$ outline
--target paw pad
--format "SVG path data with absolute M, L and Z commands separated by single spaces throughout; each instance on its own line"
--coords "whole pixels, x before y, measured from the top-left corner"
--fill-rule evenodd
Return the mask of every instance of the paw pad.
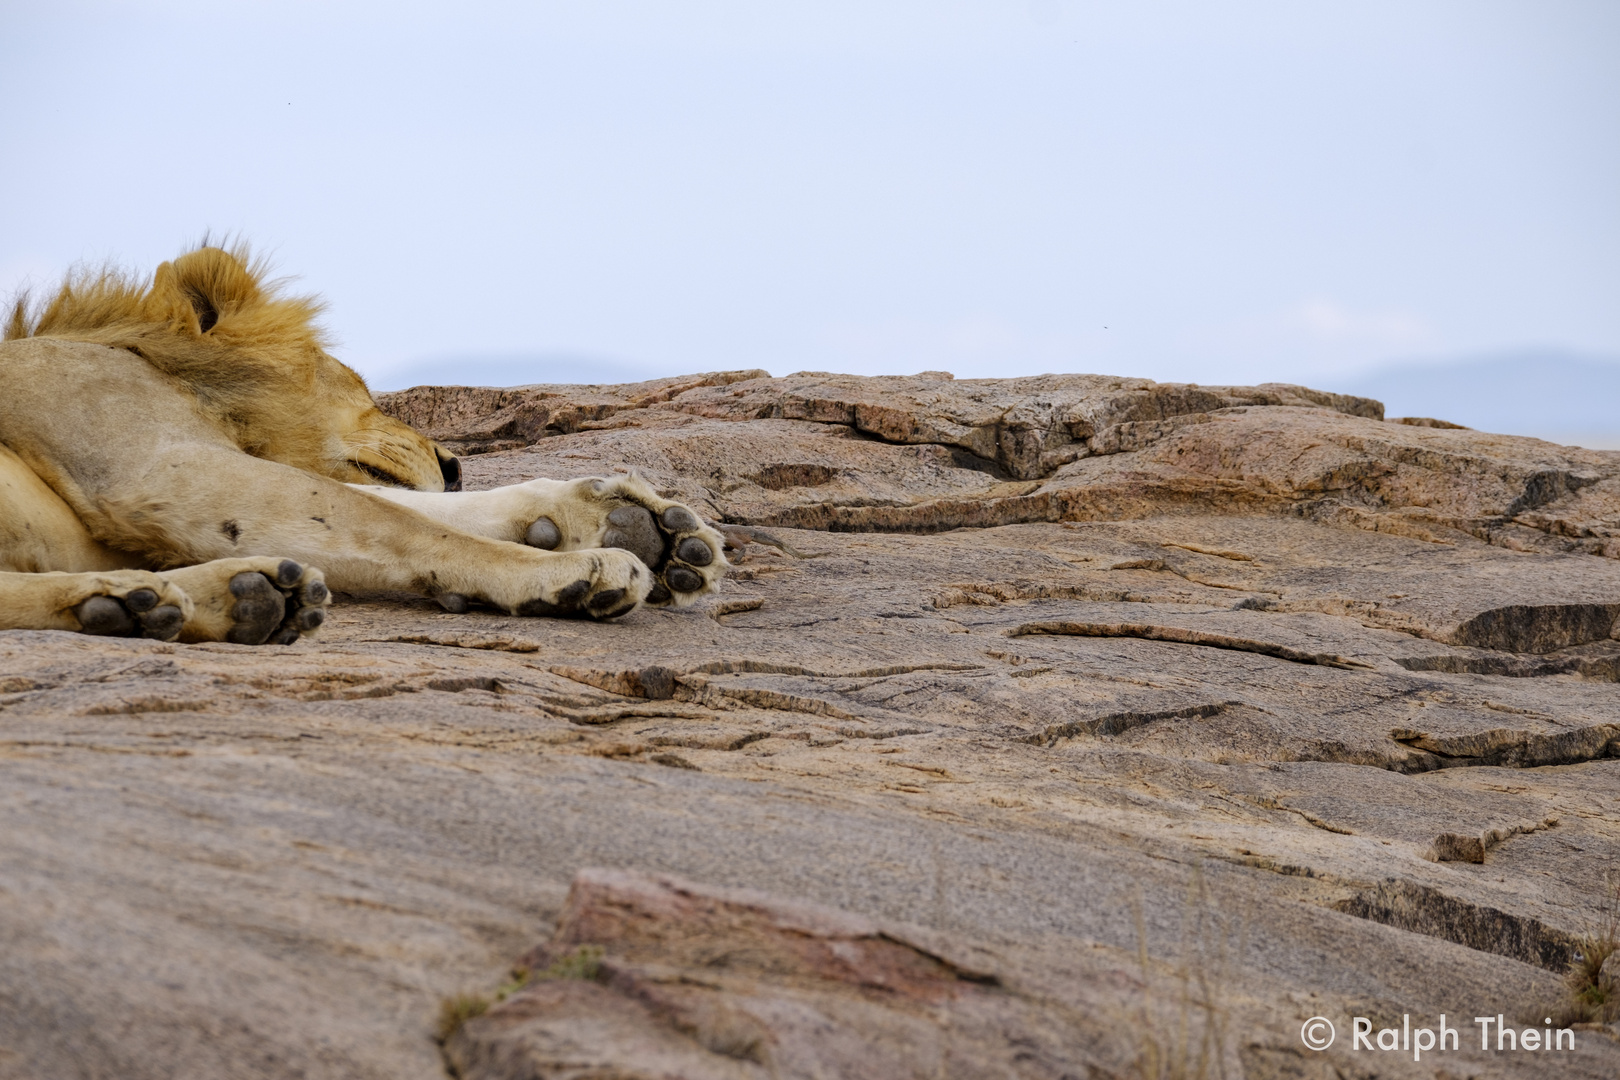
M 603 591 L 589 600 L 586 606 L 593 615 L 605 616 L 610 612 L 616 612 L 622 605 L 627 592 L 624 588 Z
M 625 505 L 616 508 L 608 514 L 609 527 L 603 539 L 603 546 L 628 550 L 648 566 L 655 568 L 664 560 L 665 544 L 649 510 L 639 505 Z
M 540 517 L 528 529 L 524 541 L 530 546 L 547 550 L 555 550 L 561 542 L 561 533 L 557 525 L 550 518 Z
M 229 610 L 233 624 L 224 639 L 232 643 L 250 645 L 268 644 L 285 645 L 295 643 L 303 634 L 311 632 L 324 623 L 329 590 L 322 580 L 311 580 L 298 585 L 305 576 L 305 567 L 294 560 L 281 560 L 273 572 L 244 571 L 234 575 L 227 586 L 235 601 Z
M 666 508 L 661 515 L 661 519 L 666 529 L 672 532 L 687 532 L 697 530 L 700 526 L 700 521 L 687 507 L 675 505 Z
M 695 566 L 707 566 L 712 562 L 714 557 L 713 552 L 709 545 L 695 535 L 684 539 L 677 545 L 676 556 L 683 561 Z
M 263 574 L 251 570 L 234 575 L 229 584 L 229 592 L 237 599 L 229 611 L 234 624 L 226 635 L 226 640 L 237 644 L 256 645 L 265 643 L 281 625 L 286 615 L 286 601 L 274 582 Z M 278 567 L 277 580 L 283 575 Z
M 591 583 L 588 579 L 579 579 L 559 591 L 555 602 L 556 606 L 564 610 L 571 610 L 577 607 L 590 591 Z
M 655 582 L 646 599 L 647 604 L 658 606 L 674 602 L 678 593 L 701 593 L 709 584 L 698 568 L 711 566 L 716 560 L 716 550 L 701 536 L 691 534 L 703 529 L 703 522 L 693 511 L 682 505 L 669 505 L 657 512 L 638 502 L 616 506 L 608 515 L 603 545 L 631 551 L 654 572 Z
M 681 592 L 694 592 L 702 588 L 703 580 L 699 574 L 683 566 L 675 566 L 666 571 L 665 580 L 671 589 Z
M 160 604 L 158 592 L 147 588 L 137 588 L 121 598 L 108 595 L 91 596 L 73 609 L 83 633 L 97 636 L 142 637 L 165 641 L 174 639 L 180 632 L 184 619 L 181 609 L 171 604 Z
M 172 605 L 163 605 L 154 608 L 141 616 L 140 621 L 143 628 L 143 636 L 169 642 L 179 635 L 184 623 L 184 615 L 179 607 Z

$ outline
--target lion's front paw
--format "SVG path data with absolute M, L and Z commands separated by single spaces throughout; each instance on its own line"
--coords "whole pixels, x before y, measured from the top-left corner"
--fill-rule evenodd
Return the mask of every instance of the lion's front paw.
M 652 570 L 655 580 L 645 602 L 654 605 L 684 605 L 713 590 L 725 573 L 724 538 L 686 506 L 663 499 L 645 482 L 635 475 L 573 482 L 569 493 L 578 503 L 556 507 L 565 520 L 564 529 L 550 516 L 540 516 L 529 526 L 524 540 L 532 546 L 550 549 L 572 546 L 563 542 L 566 535 L 585 534 L 587 545 L 628 550 Z
M 239 644 L 291 644 L 304 635 L 313 633 L 323 622 L 331 598 L 320 570 L 289 559 L 248 558 L 219 560 L 163 573 L 163 577 L 178 583 L 194 603 L 195 614 L 186 620 L 180 636 L 186 642 L 223 641 Z
M 649 594 L 647 602 L 654 605 L 685 604 L 713 589 L 724 572 L 723 539 L 717 531 L 707 526 L 687 507 L 671 503 L 655 514 L 644 504 L 631 502 L 619 506 L 608 514 L 609 527 L 603 538 L 603 546 L 629 550 L 654 570 L 658 582 Z
M 492 597 L 490 601 L 516 615 L 560 617 L 583 616 L 606 621 L 630 613 L 645 599 L 653 583 L 649 570 L 633 555 L 624 551 L 601 549 L 558 553 L 545 557 L 534 574 L 517 584 L 514 597 L 503 602 Z M 438 600 L 451 611 L 467 611 L 467 597 L 454 593 L 441 595 Z
M 91 635 L 152 638 L 167 641 L 178 636 L 193 607 L 182 588 L 154 573 L 133 570 L 83 575 L 85 597 L 72 606 L 72 611 L 83 632 Z

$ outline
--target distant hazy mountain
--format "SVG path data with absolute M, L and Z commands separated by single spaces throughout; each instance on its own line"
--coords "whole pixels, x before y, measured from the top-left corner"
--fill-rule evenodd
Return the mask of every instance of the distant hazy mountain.
M 1571 445 L 1613 449 L 1620 448 L 1620 360 L 1546 350 L 1526 351 L 1437 362 L 1413 362 L 1393 364 L 1339 381 L 1321 380 L 1322 388 L 1372 397 L 1384 401 L 1387 416 L 1426 416 L 1496 433 L 1529 435 Z
M 571 383 L 578 384 L 635 382 L 655 377 L 652 373 L 630 364 L 597 356 L 566 354 L 534 354 L 530 355 L 498 355 L 450 356 L 422 360 L 404 368 L 368 376 L 367 381 L 372 389 L 380 391 L 400 390 L 419 385 L 452 385 L 505 387 L 541 383 Z

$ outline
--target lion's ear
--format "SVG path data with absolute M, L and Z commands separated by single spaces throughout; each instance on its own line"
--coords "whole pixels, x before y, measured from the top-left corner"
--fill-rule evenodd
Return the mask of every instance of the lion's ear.
M 255 272 L 240 253 L 204 246 L 173 261 L 161 264 L 154 277 L 152 295 L 165 309 L 170 321 L 199 336 L 208 333 L 223 317 L 258 301 L 262 295 Z

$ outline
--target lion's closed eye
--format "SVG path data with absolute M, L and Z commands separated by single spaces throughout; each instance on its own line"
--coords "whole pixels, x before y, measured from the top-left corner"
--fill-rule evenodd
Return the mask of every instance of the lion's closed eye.
M 366 475 L 373 483 L 386 486 L 409 488 L 413 486 L 381 469 L 357 460 L 353 460 L 349 463 L 359 471 Z

